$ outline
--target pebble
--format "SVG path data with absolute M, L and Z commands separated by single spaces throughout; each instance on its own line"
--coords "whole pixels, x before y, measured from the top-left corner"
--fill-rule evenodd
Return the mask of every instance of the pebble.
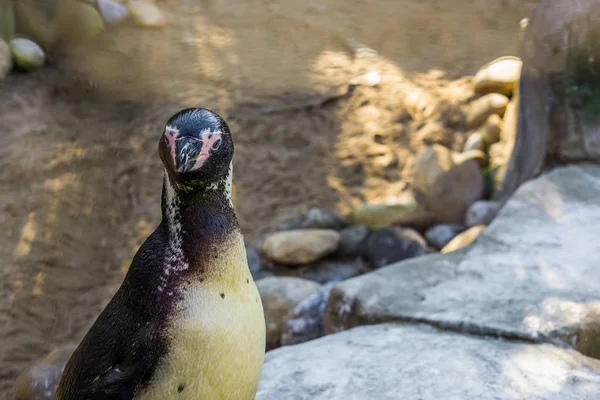
M 8 44 L 2 39 L 0 39 L 0 81 L 4 79 L 8 74 L 12 67 L 12 59 L 11 50 Z
M 392 225 L 397 220 L 401 218 L 406 214 L 418 208 L 418 205 L 414 199 L 406 201 L 380 203 L 366 203 L 352 210 L 347 216 L 348 220 L 351 225 L 365 225 L 370 229 L 376 229 Z
M 435 144 L 422 151 L 415 161 L 413 172 L 412 187 L 422 193 L 427 193 L 430 188 L 439 176 L 450 169 L 454 164 L 452 151 L 446 147 L 436 144 Z
M 470 135 L 468 139 L 466 141 L 463 148 L 463 152 L 465 152 L 473 150 L 481 151 L 485 151 L 485 146 L 484 141 L 481 134 L 478 132 L 474 132 L 474 133 Z
M 312 263 L 337 250 L 339 245 L 340 239 L 339 233 L 333 230 L 319 229 L 301 229 L 295 230 L 277 232 L 267 237 L 262 247 L 262 251 L 270 260 L 284 264 L 291 265 L 300 265 Z
M 458 224 L 440 224 L 442 225 L 437 225 L 429 229 L 425 232 L 425 237 L 428 243 L 433 247 L 439 250 L 448 244 L 452 239 L 465 230 L 465 226 Z
M 338 255 L 341 257 L 346 258 L 354 257 L 360 254 L 363 245 L 369 233 L 369 228 L 365 225 L 359 225 L 350 227 L 340 230 L 340 243 L 338 251 Z
M 379 268 L 407 259 L 430 253 L 425 240 L 418 232 L 410 228 L 383 228 L 375 231 L 370 234 L 366 242 L 365 249 L 363 253 L 363 259 L 374 268 Z
M 293 345 L 316 339 L 325 335 L 323 320 L 324 310 L 332 288 L 334 284 L 329 284 L 322 287 L 297 305 L 289 317 L 284 331 L 281 338 L 281 346 Z
M 41 67 L 45 62 L 45 53 L 36 43 L 28 39 L 22 38 L 16 38 L 10 41 L 10 45 L 12 56 L 16 65 L 26 71 L 33 71 Z
M 267 351 L 280 346 L 282 334 L 287 325 L 288 320 L 296 306 L 309 296 L 317 292 L 322 286 L 312 281 L 299 278 L 291 277 L 269 277 L 258 280 L 256 283 L 261 297 L 265 315 L 267 335 Z
M 493 144 L 498 142 L 500 140 L 500 136 L 502 129 L 502 118 L 496 114 L 491 114 L 488 118 L 482 127 L 478 131 L 480 134 L 484 144 L 487 147 Z
M 97 5 L 101 15 L 104 21 L 108 24 L 117 24 L 125 20 L 129 16 L 129 12 L 128 8 L 124 5 L 116 1 L 112 0 L 97 0 Z
M 493 220 L 496 216 L 502 207 L 502 203 L 498 201 L 481 200 L 474 203 L 469 208 L 466 214 L 465 219 L 465 224 L 470 227 L 478 225 L 489 225 Z
M 154 4 L 142 1 L 134 0 L 129 1 L 129 9 L 134 20 L 139 26 L 150 28 L 163 28 L 167 23 L 167 19 L 163 11 Z
M 482 67 L 477 73 L 474 78 L 475 87 L 474 91 L 479 94 L 498 93 L 507 96 L 511 96 L 516 85 L 519 81 L 522 67 L 522 60 L 517 57 L 507 56 L 496 59 Z
M 491 115 L 496 114 L 500 116 L 503 116 L 509 101 L 508 97 L 495 93 L 490 93 L 472 102 L 466 118 L 467 126 L 471 129 L 476 129 L 481 127 Z
M 480 168 L 486 168 L 489 164 L 489 158 L 485 152 L 480 150 L 470 150 L 462 153 L 456 153 L 454 156 L 454 160 L 457 165 L 465 162 L 468 160 L 472 160 L 476 161 Z
M 442 248 L 441 253 L 446 253 L 454 251 L 467 246 L 473 243 L 477 238 L 480 235 L 485 231 L 486 227 L 485 225 L 478 225 L 472 227 L 461 233 L 451 240 L 447 245 Z
M 17 377 L 15 384 L 15 396 L 16 400 L 49 400 L 53 399 L 60 378 L 66 364 L 77 346 L 75 345 L 66 345 L 57 348 L 50 353 L 40 361 L 29 368 Z
M 466 210 L 476 201 L 482 199 L 485 187 L 483 176 L 477 162 L 473 160 L 468 160 L 459 164 L 440 176 L 438 178 L 425 198 L 425 207 L 435 215 L 439 223 L 454 223 L 463 224 Z
M 319 208 L 312 208 L 304 215 L 299 217 L 286 220 L 279 223 L 276 229 L 276 231 L 302 229 L 328 229 L 339 230 L 347 226 L 347 220 L 340 214 Z

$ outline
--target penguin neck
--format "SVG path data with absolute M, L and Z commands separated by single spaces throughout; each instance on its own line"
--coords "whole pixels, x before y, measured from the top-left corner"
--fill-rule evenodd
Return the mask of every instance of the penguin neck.
M 171 182 L 166 171 L 163 184 L 162 209 L 163 223 L 167 227 L 168 244 L 164 270 L 164 276 L 175 275 L 187 270 L 204 269 L 210 264 L 206 262 L 218 248 L 220 244 L 233 234 L 239 233 L 239 227 L 235 214 L 231 198 L 232 167 L 230 166 L 228 176 L 222 180 L 211 184 L 197 190 L 177 190 Z

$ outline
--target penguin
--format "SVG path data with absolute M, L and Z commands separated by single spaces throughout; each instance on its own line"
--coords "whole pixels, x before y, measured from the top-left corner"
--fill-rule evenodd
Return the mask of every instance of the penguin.
M 218 114 L 203 108 L 187 108 L 172 116 L 164 128 L 158 147 L 164 170 L 162 197 L 162 219 L 157 228 L 139 248 L 121 285 L 89 330 L 66 364 L 55 394 L 55 400 L 200 400 L 251 400 L 255 398 L 262 369 L 265 347 L 265 321 L 261 299 L 248 267 L 244 242 L 231 199 L 234 144 L 228 125 Z

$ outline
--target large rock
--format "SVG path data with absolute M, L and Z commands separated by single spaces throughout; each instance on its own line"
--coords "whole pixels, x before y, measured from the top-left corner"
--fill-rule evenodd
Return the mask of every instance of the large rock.
M 600 26 L 597 22 L 600 18 L 600 2 L 593 0 L 579 0 L 567 1 L 545 0 L 540 3 L 530 17 L 524 32 L 521 52 L 523 64 L 519 89 L 520 95 L 517 139 L 502 185 L 495 197 L 505 201 L 523 182 L 533 178 L 543 170 L 545 162 L 600 161 Z
M 295 346 L 286 347 L 267 353 L 256 400 L 340 400 L 344 399 L 411 400 L 586 400 L 595 398 L 600 391 L 600 361 L 583 356 L 575 351 L 562 349 L 548 345 L 535 345 L 444 333 L 427 327 L 408 325 L 383 324 L 378 326 L 361 327 Z
M 490 93 L 474 101 L 471 105 L 466 117 L 466 122 L 468 127 L 473 129 L 478 128 L 484 124 L 490 116 L 495 114 L 503 116 L 509 101 L 508 97 L 495 93 Z
M 598 343 L 590 340 L 600 334 L 600 249 L 597 244 L 600 233 L 600 166 L 570 166 L 554 170 L 522 186 L 504 206 L 496 218 L 473 246 L 447 254 L 423 257 L 399 263 L 338 284 L 333 288 L 325 314 L 325 330 L 332 332 L 374 322 L 418 320 L 472 333 L 483 333 L 537 341 L 549 341 L 576 348 L 587 354 L 597 352 Z
M 255 282 L 260 293 L 265 315 L 267 335 L 267 350 L 275 348 L 279 346 L 281 342 L 281 336 L 286 326 L 289 317 L 296 306 L 306 298 L 319 290 L 321 286 L 314 282 L 303 279 L 291 277 L 266 277 Z
M 281 338 L 281 345 L 284 346 L 297 344 L 312 340 L 325 335 L 323 320 L 323 315 L 328 298 L 333 285 L 329 284 L 323 286 L 320 290 L 309 296 L 294 308 L 288 319 L 287 323 Z
M 262 252 L 271 260 L 282 264 L 297 265 L 308 264 L 316 261 L 329 254 L 335 252 L 338 248 L 340 240 L 340 236 L 338 232 L 332 230 L 320 229 L 300 229 L 296 230 L 284 231 L 275 233 L 267 237 L 262 247 Z
M 519 57 L 505 56 L 494 60 L 482 67 L 477 73 L 474 78 L 475 92 L 480 94 L 499 93 L 508 96 L 512 95 L 514 89 L 519 80 L 522 66 L 522 62 Z
M 439 176 L 436 180 L 425 198 L 425 207 L 436 216 L 437 220 L 444 223 L 463 223 L 465 214 L 467 210 L 475 201 L 479 200 L 483 197 L 485 188 L 484 179 L 478 164 L 475 160 L 467 160 Z

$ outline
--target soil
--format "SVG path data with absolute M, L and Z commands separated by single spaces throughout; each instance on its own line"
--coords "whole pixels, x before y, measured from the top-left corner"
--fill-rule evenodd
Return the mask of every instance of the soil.
M 517 53 L 519 20 L 527 15 L 534 1 L 390 0 L 356 3 L 338 0 L 267 2 L 180 1 L 170 12 L 171 24 L 161 31 L 124 27 L 106 34 L 98 43 L 69 47 L 51 66 L 32 74 L 13 73 L 0 84 L 0 158 L 0 261 L 0 398 L 12 398 L 13 382 L 19 372 L 59 344 L 78 342 L 114 292 L 139 245 L 159 222 L 162 170 L 156 149 L 163 124 L 179 108 L 199 105 L 214 109 L 228 120 L 236 141 L 234 199 L 240 223 L 250 244 L 282 219 L 295 216 L 314 205 L 343 212 L 365 201 L 378 201 L 401 195 L 407 188 L 415 155 L 428 144 L 439 143 L 459 149 L 469 133 L 464 126 L 464 107 L 473 96 L 470 76 L 491 59 Z M 360 83 L 362 73 L 377 72 L 382 80 L 375 86 Z

